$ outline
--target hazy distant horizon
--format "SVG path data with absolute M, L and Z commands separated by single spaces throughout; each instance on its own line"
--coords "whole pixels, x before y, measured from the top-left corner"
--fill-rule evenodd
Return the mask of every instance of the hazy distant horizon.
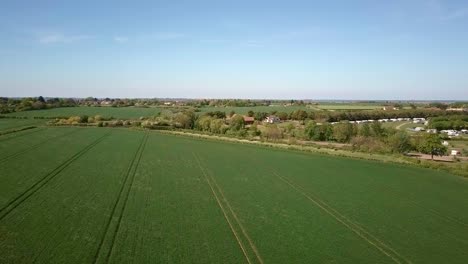
M 46 99 L 59 98 L 84 99 L 90 97 L 95 98 L 99 100 L 107 99 L 119 99 L 142 100 L 166 100 L 170 101 L 179 100 L 183 101 L 184 100 L 242 100 L 263 101 L 267 100 L 276 101 L 285 101 L 292 100 L 296 101 L 313 102 L 337 102 L 335 103 L 344 102 L 342 103 L 351 102 L 413 102 L 417 103 L 434 102 L 441 102 L 445 103 L 458 102 L 464 102 L 468 101 L 468 100 L 458 99 L 425 99 L 421 100 L 417 99 L 412 100 L 402 99 L 334 99 L 330 98 L 326 99 L 296 98 L 207 98 L 195 98 L 173 97 L 112 97 L 106 96 L 102 97 L 90 96 L 78 97 L 56 96 L 45 96 L 41 95 L 27 96 L 4 96 L 0 95 L 0 97 L 15 98 L 36 98 L 40 96 Z
M 147 98 L 162 97 L 207 98 L 271 98 L 290 99 L 313 98 L 331 100 L 441 100 L 468 100 L 468 2 L 460 0 L 419 0 L 373 1 L 369 0 L 320 2 L 297 0 L 280 2 L 260 0 L 254 1 L 138 1 L 138 3 L 109 1 L 52 1 L 4 1 L 0 14 L 0 95 L 11 97 L 37 96 L 62 97 L 80 97 Z

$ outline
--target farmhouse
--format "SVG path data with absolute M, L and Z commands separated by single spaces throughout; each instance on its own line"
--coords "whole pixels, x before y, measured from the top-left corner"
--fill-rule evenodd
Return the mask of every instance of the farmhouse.
M 269 123 L 271 124 L 280 122 L 280 121 L 279 117 L 272 115 L 271 115 L 267 117 L 264 122 Z
M 254 117 L 244 116 L 243 115 L 244 122 L 246 125 L 251 124 L 253 124 L 255 120 L 254 121 Z
M 449 155 L 456 156 L 461 155 L 461 152 L 458 150 L 453 149 L 452 151 L 451 149 L 451 154 Z

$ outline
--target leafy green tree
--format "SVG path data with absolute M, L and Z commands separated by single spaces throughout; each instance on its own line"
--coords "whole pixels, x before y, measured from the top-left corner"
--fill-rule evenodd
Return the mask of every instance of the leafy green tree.
M 243 129 L 245 126 L 244 118 L 240 115 L 237 115 L 232 118 L 231 117 L 230 124 L 230 129 L 234 131 L 237 131 Z
M 376 137 L 380 137 L 384 134 L 384 130 L 380 122 L 376 121 L 375 121 L 371 124 L 372 134 Z
M 211 122 L 213 119 L 212 117 L 208 116 L 203 116 L 199 118 L 198 119 L 196 122 L 196 127 L 198 130 L 205 131 L 209 131 L 210 129 Z
M 222 134 L 226 131 L 223 131 L 224 122 L 223 119 L 215 119 L 211 121 L 210 126 L 210 132 L 220 134 Z
M 265 120 L 268 115 L 268 113 L 264 112 L 256 112 L 254 116 L 254 119 L 260 121 Z
M 247 116 L 252 117 L 254 117 L 254 111 L 250 110 L 249 110 L 247 114 Z
M 280 128 L 277 127 L 279 126 L 273 125 L 269 125 L 263 130 L 262 135 L 262 136 L 268 140 L 278 140 L 282 138 L 283 136 L 283 134 Z
M 88 116 L 87 115 L 83 115 L 81 116 L 80 117 L 80 121 L 78 122 L 83 123 L 87 123 L 88 121 Z
M 284 121 L 288 119 L 288 114 L 285 112 L 279 112 L 275 115 L 281 120 Z
M 313 121 L 309 121 L 305 126 L 304 130 L 305 136 L 308 140 L 314 139 L 317 128 L 317 126 L 315 122 Z
M 370 137 L 372 133 L 371 134 L 371 129 L 369 124 L 367 123 L 363 123 L 365 124 L 362 124 L 359 130 L 358 134 L 361 136 L 366 137 Z
M 405 153 L 411 150 L 412 148 L 411 141 L 410 137 L 407 132 L 403 131 L 398 131 L 394 134 L 388 137 L 388 143 L 391 148 L 393 152 L 401 153 Z
M 447 149 L 442 143 L 440 137 L 436 134 L 429 133 L 424 136 L 420 146 L 418 147 L 419 149 L 422 153 L 431 154 L 431 159 L 433 159 L 434 155 L 442 156 L 446 153 Z
M 348 122 L 346 123 L 342 123 L 336 124 L 333 128 L 333 133 L 334 139 L 338 141 L 339 142 L 349 142 L 354 135 L 355 137 L 355 130 L 352 124 Z
M 302 121 L 306 119 L 307 119 L 308 115 L 306 111 L 299 109 L 300 110 L 296 110 L 292 112 L 291 111 L 290 118 L 294 120 L 298 120 Z
M 251 124 L 250 131 L 251 135 L 254 136 L 259 136 L 261 135 L 261 131 L 258 128 L 257 122 L 255 122 L 252 126 Z
M 175 124 L 175 126 L 180 128 L 189 129 L 193 127 L 193 122 L 192 115 L 189 113 L 184 113 L 180 112 L 176 114 L 175 114 L 173 118 L 173 120 Z

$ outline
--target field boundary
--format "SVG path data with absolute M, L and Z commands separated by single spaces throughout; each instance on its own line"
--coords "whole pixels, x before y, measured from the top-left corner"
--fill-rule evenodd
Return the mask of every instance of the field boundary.
M 307 192 L 301 187 L 299 185 L 295 184 L 285 177 L 281 176 L 273 171 L 274 175 L 289 186 L 325 212 L 337 221 L 346 227 L 351 231 L 373 246 L 377 249 L 382 253 L 392 259 L 396 263 L 413 263 L 404 257 L 399 253 L 382 241 L 348 218 L 326 203 L 316 196 Z
M 219 206 L 223 213 L 225 218 L 229 225 L 231 230 L 234 235 L 246 258 L 249 264 L 251 261 L 245 249 L 245 245 L 243 245 L 242 241 L 236 231 L 229 218 L 225 208 L 224 208 L 219 197 L 216 193 L 215 189 L 217 189 L 222 198 L 222 199 L 228 208 L 234 220 L 240 228 L 242 233 L 247 240 L 249 244 L 251 249 L 259 263 L 263 264 L 264 263 L 256 247 L 240 221 L 225 196 L 222 190 L 216 182 L 213 176 L 206 172 L 204 168 L 201 164 L 199 157 L 193 152 L 192 153 L 193 155 L 213 194 Z M 212 187 L 214 183 L 215 188 Z
M 105 227 L 104 234 L 102 235 L 100 243 L 95 254 L 93 263 L 97 263 L 103 258 L 104 258 L 103 262 L 108 263 L 114 248 L 115 240 L 117 235 L 120 228 L 121 222 L 127 203 L 130 191 L 133 185 L 134 180 L 136 172 L 138 167 L 148 139 L 148 133 L 145 133 L 126 172 L 124 177 L 124 181 L 119 191 L 117 198 Z M 105 257 L 100 257 L 106 244 L 106 239 L 110 234 L 109 248 Z M 114 218 L 116 213 L 118 214 L 117 222 L 113 231 L 109 233 Z M 119 214 L 117 211 L 117 207 L 118 207 L 120 203 L 122 207 Z M 130 184 L 126 187 L 128 181 L 130 177 Z M 122 201 L 122 197 L 124 197 Z
M 48 142 L 54 139 L 62 138 L 63 137 L 68 136 L 79 131 L 78 129 L 75 129 L 71 131 L 71 132 L 56 136 L 49 138 L 25 149 L 12 154 L 0 159 L 0 164 L 8 160 L 16 157 L 27 152 L 36 148 L 43 144 Z
M 112 133 L 110 132 L 107 133 L 91 143 L 81 150 L 62 163 L 54 169 L 48 173 L 27 189 L 0 209 L 0 221 L 4 218 L 11 212 L 30 197 L 40 190 L 44 186 L 69 166 L 76 160 L 86 153 Z

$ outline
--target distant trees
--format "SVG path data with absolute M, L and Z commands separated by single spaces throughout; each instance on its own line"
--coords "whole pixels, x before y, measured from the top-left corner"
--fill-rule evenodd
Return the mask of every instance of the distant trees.
M 3 98 L 0 101 L 0 113 L 4 114 L 7 113 L 23 111 L 34 110 L 47 109 L 51 108 L 64 107 L 76 106 L 78 104 L 72 99 L 66 99 L 50 98 L 46 100 L 44 97 L 40 96 L 38 97 L 28 97 L 19 99 L 11 98 Z
M 430 120 L 429 125 L 430 128 L 434 128 L 438 130 L 458 129 L 468 129 L 468 115 L 451 115 L 449 116 L 435 117 Z
M 205 115 L 216 118 L 226 118 L 226 113 L 221 111 L 214 111 L 212 112 L 207 112 Z

